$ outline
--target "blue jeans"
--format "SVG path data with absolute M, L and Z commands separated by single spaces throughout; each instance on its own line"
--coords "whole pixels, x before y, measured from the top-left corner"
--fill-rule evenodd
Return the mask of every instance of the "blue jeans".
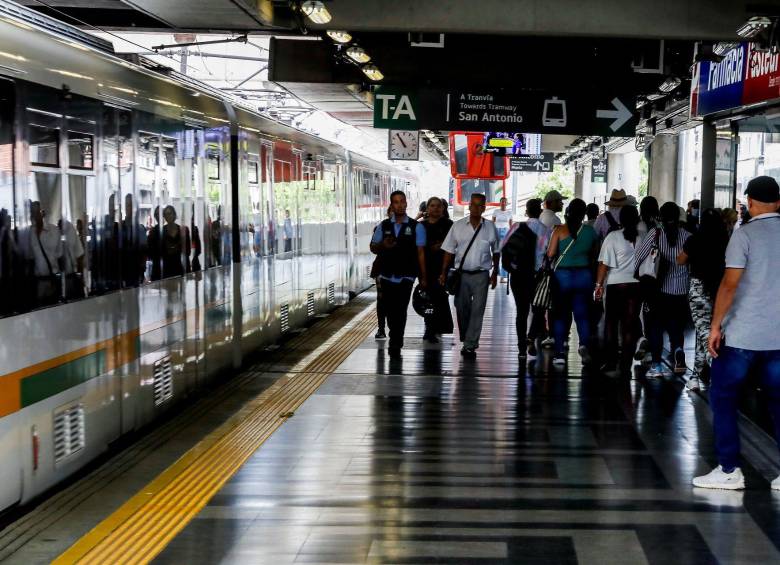
M 593 288 L 592 271 L 588 268 L 558 268 L 555 273 L 557 287 L 553 299 L 555 313 L 553 327 L 556 353 L 563 353 L 565 341 L 569 332 L 570 324 L 570 317 L 572 313 L 576 324 L 580 345 L 589 346 L 591 337 L 590 324 L 590 305 Z
M 762 351 L 755 351 L 730 347 L 724 345 L 712 365 L 711 372 L 710 400 L 712 408 L 716 450 L 719 464 L 727 471 L 739 466 L 740 440 L 738 428 L 738 412 L 739 392 L 751 369 L 758 369 L 761 373 L 763 389 L 774 423 L 776 441 L 780 440 L 780 350 Z
M 499 244 L 501 242 L 508 232 L 510 228 L 497 228 L 496 230 L 497 232 Z M 508 276 L 507 272 L 501 266 L 499 269 L 499 275 L 505 278 Z

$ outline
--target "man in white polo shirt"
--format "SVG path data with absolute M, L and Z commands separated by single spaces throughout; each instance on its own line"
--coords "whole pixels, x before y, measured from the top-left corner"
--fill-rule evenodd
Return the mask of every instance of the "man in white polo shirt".
M 486 208 L 486 197 L 482 194 L 472 194 L 469 206 L 469 216 L 454 223 L 441 247 L 445 254 L 440 283 L 445 284 L 447 274 L 451 265 L 462 272 L 460 285 L 455 300 L 460 336 L 463 346 L 461 353 L 465 356 L 474 356 L 479 343 L 487 299 L 488 287 L 496 288 L 499 263 L 499 241 L 494 222 L 486 222 L 482 217 Z M 469 245 L 473 238 L 473 243 L 469 249 Z
M 745 488 L 744 477 L 739 466 L 740 444 L 738 425 L 739 393 L 750 372 L 754 371 L 762 378 L 762 390 L 774 421 L 776 441 L 780 441 L 780 333 L 777 328 L 780 317 L 780 263 L 777 258 L 777 248 L 780 243 L 780 215 L 777 211 L 780 200 L 780 188 L 772 177 L 762 176 L 750 180 L 745 191 L 751 220 L 733 234 L 726 251 L 726 268 L 716 297 L 708 345 L 709 351 L 714 359 L 711 370 L 710 402 L 712 411 L 716 453 L 719 465 L 708 474 L 693 478 L 695 487 L 736 490 Z M 780 491 L 780 476 L 772 481 L 771 488 Z

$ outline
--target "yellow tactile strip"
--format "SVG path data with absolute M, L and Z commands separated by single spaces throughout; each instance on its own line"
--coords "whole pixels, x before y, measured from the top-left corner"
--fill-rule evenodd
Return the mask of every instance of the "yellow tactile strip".
M 284 376 L 194 447 L 59 557 L 53 563 L 110 563 L 114 564 L 149 563 L 182 530 L 259 447 L 328 377 L 370 333 L 374 327 L 373 308 L 369 307 Z

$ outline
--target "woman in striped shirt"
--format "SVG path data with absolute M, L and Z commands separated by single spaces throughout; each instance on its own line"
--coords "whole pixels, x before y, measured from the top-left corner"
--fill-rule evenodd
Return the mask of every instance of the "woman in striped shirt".
M 674 363 L 674 373 L 684 374 L 686 370 L 684 348 L 684 331 L 686 322 L 689 316 L 688 296 L 689 276 L 688 266 L 677 264 L 677 258 L 690 234 L 679 225 L 679 208 L 674 202 L 667 202 L 660 209 L 661 226 L 650 230 L 637 251 L 635 260 L 637 269 L 650 254 L 652 249 L 657 246 L 661 257 L 660 278 L 658 291 L 654 297 L 645 299 L 648 308 L 645 318 L 647 325 L 646 331 L 650 344 L 653 364 L 645 376 L 649 378 L 657 378 L 668 374 L 662 362 L 663 338 L 664 331 L 668 334 Z

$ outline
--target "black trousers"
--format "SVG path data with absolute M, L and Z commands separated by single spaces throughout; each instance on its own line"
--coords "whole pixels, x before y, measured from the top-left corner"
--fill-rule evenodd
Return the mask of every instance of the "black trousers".
M 389 330 L 389 349 L 399 349 L 403 347 L 403 343 L 406 323 L 407 319 L 407 312 L 412 293 L 413 281 L 406 280 L 396 283 L 386 280 L 382 280 L 383 305 Z
M 524 351 L 529 338 L 534 340 L 544 334 L 545 326 L 545 310 L 542 308 L 532 308 L 531 304 L 535 290 L 536 283 L 534 277 L 523 277 L 510 275 L 510 288 L 512 292 L 516 307 L 516 330 L 518 342 L 518 348 L 522 351 Z M 528 320 L 529 314 L 533 309 L 530 331 L 528 329 Z
M 619 362 L 625 367 L 630 368 L 637 343 L 641 336 L 641 328 L 640 317 L 641 303 L 640 288 L 638 283 L 609 284 L 606 289 L 605 320 L 605 346 L 604 351 L 606 359 L 610 362 Z
M 384 332 L 386 327 L 386 314 L 383 294 L 384 290 L 383 286 L 384 282 L 378 277 L 376 278 L 377 298 L 376 306 L 378 329 Z

